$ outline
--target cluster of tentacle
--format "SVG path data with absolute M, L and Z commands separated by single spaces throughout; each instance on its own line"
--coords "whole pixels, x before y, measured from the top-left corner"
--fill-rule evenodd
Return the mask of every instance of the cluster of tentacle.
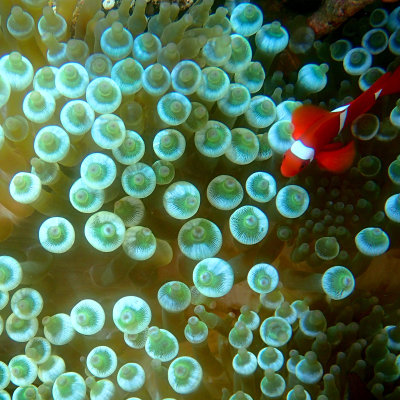
M 272 21 L 254 4 L 244 3 L 215 7 L 212 0 L 198 1 L 182 15 L 177 5 L 162 1 L 158 14 L 146 16 L 146 0 L 120 0 L 118 7 L 105 14 L 98 0 L 85 0 L 73 13 L 77 1 L 58 0 L 52 8 L 44 1 L 21 0 L 22 6 L 0 5 L 0 277 L 0 400 L 39 399 L 199 399 L 248 400 L 262 398 L 338 400 L 353 390 L 373 393 L 377 398 L 398 399 L 400 333 L 398 300 L 375 297 L 356 282 L 391 247 L 398 247 L 400 212 L 400 163 L 395 145 L 400 124 L 400 106 L 391 98 L 360 117 L 341 136 L 341 140 L 356 140 L 359 157 L 351 170 L 340 176 L 324 173 L 312 165 L 299 176 L 287 181 L 279 172 L 282 155 L 293 145 L 291 115 L 296 108 L 311 102 L 330 109 L 349 102 L 379 78 L 400 53 L 400 8 L 375 8 L 365 25 L 360 24 L 361 40 L 345 25 L 342 38 L 316 42 L 313 31 L 299 20 Z

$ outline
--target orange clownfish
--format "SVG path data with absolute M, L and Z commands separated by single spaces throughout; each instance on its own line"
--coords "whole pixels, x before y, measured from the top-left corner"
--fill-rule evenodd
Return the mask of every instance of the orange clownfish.
M 285 154 L 281 166 L 281 174 L 286 177 L 291 177 L 296 175 L 315 158 L 317 163 L 320 167 L 335 173 L 341 173 L 348 169 L 353 163 L 356 153 L 354 141 L 344 145 L 338 142 L 332 142 L 335 137 L 358 116 L 368 111 L 381 96 L 395 93 L 400 91 L 400 66 L 393 72 L 387 72 L 382 76 L 367 90 L 351 102 L 330 112 L 315 106 L 309 105 L 300 106 L 292 113 L 292 121 L 294 128 L 292 136 L 295 141 Z

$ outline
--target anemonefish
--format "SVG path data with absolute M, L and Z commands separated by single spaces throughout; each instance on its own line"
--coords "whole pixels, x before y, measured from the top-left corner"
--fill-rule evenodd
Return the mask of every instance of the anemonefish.
M 387 72 L 382 76 L 367 90 L 351 102 L 330 112 L 316 106 L 308 105 L 301 106 L 292 113 L 292 121 L 294 128 L 292 136 L 295 141 L 285 154 L 281 166 L 281 174 L 286 177 L 291 177 L 296 175 L 315 158 L 318 165 L 322 168 L 335 173 L 341 173 L 348 169 L 353 163 L 356 153 L 354 140 L 345 145 L 332 141 L 346 126 L 350 125 L 355 118 L 369 110 L 382 95 L 392 94 L 400 91 L 400 66 L 393 72 Z

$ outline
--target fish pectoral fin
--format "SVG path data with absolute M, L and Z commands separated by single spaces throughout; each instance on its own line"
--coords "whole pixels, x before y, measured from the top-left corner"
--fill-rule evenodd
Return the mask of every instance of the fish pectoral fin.
M 319 107 L 311 105 L 303 105 L 294 110 L 292 117 L 292 122 L 294 126 L 294 131 L 292 137 L 296 140 L 300 138 L 302 134 L 306 131 L 319 120 L 326 117 L 330 112 Z
M 354 140 L 343 146 L 341 143 L 332 143 L 328 145 L 321 151 L 316 153 L 315 158 L 318 165 L 322 168 L 335 173 L 342 173 L 351 167 L 353 163 L 356 154 L 356 150 Z

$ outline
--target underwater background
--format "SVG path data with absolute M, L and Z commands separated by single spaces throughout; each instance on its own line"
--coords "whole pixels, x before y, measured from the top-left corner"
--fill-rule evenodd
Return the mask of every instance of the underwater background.
M 351 103 L 387 72 L 392 73 L 400 64 L 400 7 L 398 1 L 294 0 L 246 3 L 206 0 L 176 3 L 121 0 L 1 0 L 0 13 L 0 399 L 160 399 L 287 400 L 400 399 L 400 137 L 400 102 L 398 93 L 379 97 L 371 109 L 357 117 L 334 138 L 334 146 L 355 145 L 356 157 L 335 161 L 336 173 L 320 167 L 315 159 L 291 179 L 281 174 L 282 158 L 294 143 L 292 114 L 306 104 L 330 111 Z

